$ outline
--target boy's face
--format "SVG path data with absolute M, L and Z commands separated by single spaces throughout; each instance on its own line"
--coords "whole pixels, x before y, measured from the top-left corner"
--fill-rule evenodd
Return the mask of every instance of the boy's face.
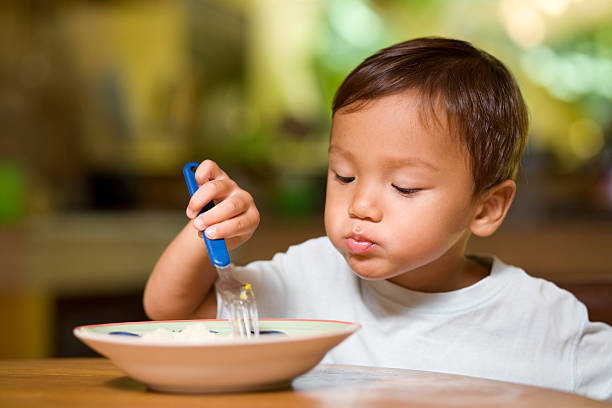
M 469 224 L 475 210 L 475 201 L 472 195 L 473 183 L 467 152 L 457 138 L 453 139 L 444 126 L 431 125 L 426 127 L 421 123 L 416 92 L 405 92 L 375 100 L 358 111 L 349 113 L 341 110 L 334 115 L 329 153 L 329 164 L 325 213 L 325 224 L 328 235 L 335 247 L 340 251 L 357 274 L 366 279 L 389 279 L 403 286 L 416 290 L 436 290 L 430 280 L 444 280 L 445 271 L 461 262 L 469 233 Z

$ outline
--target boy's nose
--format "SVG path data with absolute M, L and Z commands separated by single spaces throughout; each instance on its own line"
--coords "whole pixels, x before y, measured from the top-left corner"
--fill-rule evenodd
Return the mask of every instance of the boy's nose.
M 376 198 L 377 194 L 371 191 L 367 191 L 363 189 L 357 189 L 348 209 L 348 213 L 351 218 L 356 218 L 369 220 L 373 222 L 379 222 L 382 218 L 382 212 Z

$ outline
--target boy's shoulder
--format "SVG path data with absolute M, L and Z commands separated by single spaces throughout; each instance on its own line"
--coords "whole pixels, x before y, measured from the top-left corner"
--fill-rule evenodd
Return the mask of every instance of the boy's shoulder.
M 324 236 L 314 237 L 306 240 L 300 243 L 291 246 L 288 248 L 299 248 L 306 249 L 304 248 L 312 249 L 316 248 L 325 249 L 334 249 L 333 245 L 327 235 L 322 235 Z
M 512 265 L 495 256 L 490 257 L 492 275 L 493 274 L 506 275 L 506 278 L 518 285 L 520 285 L 522 289 L 530 291 L 530 293 L 536 293 L 540 294 L 539 298 L 546 301 L 558 297 L 571 299 L 575 299 L 574 295 L 568 291 L 561 288 L 551 281 L 543 278 L 532 275 L 527 271 L 521 267 Z
M 289 270 L 294 274 L 300 271 L 320 271 L 346 267 L 346 263 L 341 255 L 333 245 L 327 236 L 323 236 L 314 238 L 289 246 L 285 251 L 275 253 L 271 260 L 272 264 L 277 265 L 280 269 Z M 264 265 L 269 261 L 255 261 L 249 265 Z
M 572 319 L 577 322 L 583 322 L 588 319 L 588 314 L 585 306 L 570 292 L 545 279 L 531 275 L 522 268 L 505 263 L 496 257 L 492 257 L 492 263 L 491 274 L 500 276 L 507 280 L 507 286 L 504 295 L 508 301 L 512 302 L 518 309 L 525 311 L 529 310 L 548 319 L 558 316 L 564 319 Z
M 290 246 L 285 253 L 288 256 L 294 257 L 299 256 L 314 257 L 313 260 L 320 259 L 318 260 L 329 258 L 341 258 L 341 254 L 337 251 L 327 236 L 322 236 L 320 237 L 312 238 L 297 244 Z

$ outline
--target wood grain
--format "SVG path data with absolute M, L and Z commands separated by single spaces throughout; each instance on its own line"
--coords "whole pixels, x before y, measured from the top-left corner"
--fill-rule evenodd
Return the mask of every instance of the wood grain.
M 294 381 L 290 388 L 274 391 L 248 393 L 201 395 L 165 394 L 148 391 L 145 386 L 127 377 L 108 360 L 100 358 L 76 358 L 70 359 L 16 360 L 0 360 L 0 406 L 4 408 L 23 407 L 133 407 L 161 408 L 202 407 L 212 408 L 219 407 L 402 407 L 410 406 L 435 407 L 612 407 L 611 404 L 557 391 L 535 387 L 455 375 L 408 370 L 336 365 L 320 365 L 310 372 Z

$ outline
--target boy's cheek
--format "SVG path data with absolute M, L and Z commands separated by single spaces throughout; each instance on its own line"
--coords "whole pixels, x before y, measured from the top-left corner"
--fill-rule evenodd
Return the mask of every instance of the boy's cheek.
M 340 216 L 335 206 L 329 204 L 331 203 L 327 199 L 324 212 L 324 223 L 326 231 L 328 236 L 333 236 L 335 231 L 339 228 L 338 224 L 341 223 Z
M 346 213 L 346 206 L 341 199 L 332 193 L 327 195 L 325 205 L 325 210 L 324 210 L 326 222 L 334 222 L 338 218 L 344 213 Z

